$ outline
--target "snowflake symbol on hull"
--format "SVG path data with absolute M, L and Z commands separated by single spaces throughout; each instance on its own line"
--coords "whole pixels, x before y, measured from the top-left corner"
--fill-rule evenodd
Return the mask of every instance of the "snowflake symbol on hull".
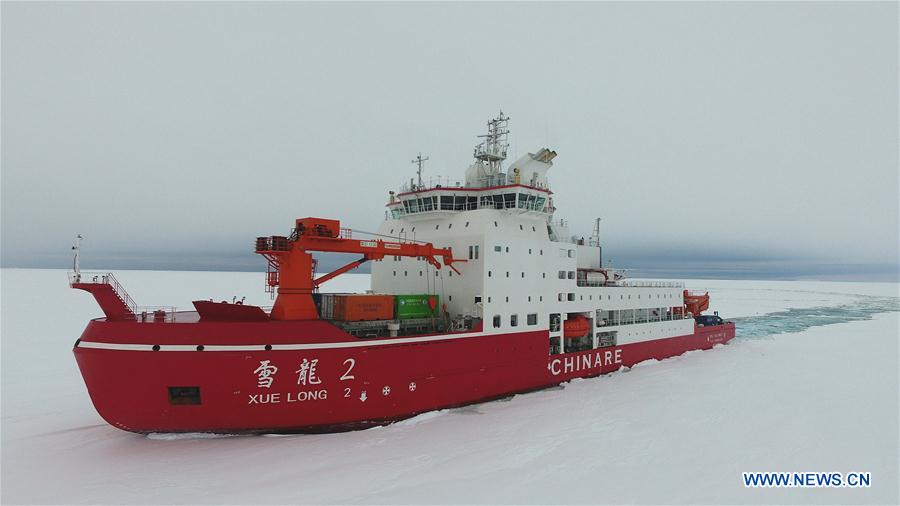
M 388 396 L 389 395 L 391 390 L 389 386 L 385 386 L 382 391 L 382 392 L 384 396 Z
M 416 390 L 417 386 L 415 382 L 411 382 L 408 387 L 410 392 L 414 392 Z

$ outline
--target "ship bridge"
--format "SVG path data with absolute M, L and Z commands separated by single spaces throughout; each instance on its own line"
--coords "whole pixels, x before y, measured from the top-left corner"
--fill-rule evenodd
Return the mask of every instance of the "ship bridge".
M 547 174 L 556 155 L 555 151 L 544 148 L 535 153 L 528 153 L 513 162 L 505 172 L 502 165 L 507 155 L 508 118 L 501 111 L 500 116 L 489 121 L 487 134 L 480 136 L 483 140 L 474 149 L 474 162 L 466 171 L 464 181 L 452 181 L 448 178 L 434 178 L 426 182 L 422 180 L 423 163 L 428 159 L 420 155 L 412 162 L 418 165 L 417 178 L 402 186 L 399 193 L 391 192 L 387 207 L 391 218 L 396 219 L 426 215 L 432 219 L 435 213 L 448 213 L 484 209 L 505 210 L 544 215 L 549 219 L 555 210 L 552 201 Z
M 510 185 L 504 178 L 501 184 L 479 188 L 470 188 L 459 186 L 445 186 L 439 183 L 410 190 L 391 196 L 391 200 L 387 205 L 391 218 L 398 219 L 427 214 L 431 217 L 436 213 L 448 213 L 481 209 L 507 210 L 550 215 L 554 212 L 550 190 L 517 183 L 513 180 Z

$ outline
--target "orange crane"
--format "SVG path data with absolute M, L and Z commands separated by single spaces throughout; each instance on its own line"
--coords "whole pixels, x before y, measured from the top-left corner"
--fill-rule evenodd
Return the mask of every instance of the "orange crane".
M 341 229 L 339 220 L 308 217 L 297 219 L 290 237 L 280 236 L 258 237 L 256 243 L 256 253 L 263 255 L 269 263 L 266 281 L 268 289 L 273 290 L 277 285 L 278 294 L 270 317 L 275 320 L 309 320 L 320 318 L 311 294 L 323 283 L 370 260 L 380 260 L 387 256 L 421 257 L 437 269 L 447 266 L 459 274 L 453 263 L 466 261 L 453 258 L 451 248 L 438 248 L 430 243 L 387 242 L 379 239 L 371 240 L 352 239 L 350 229 Z M 315 261 L 309 251 L 363 254 L 361 258 L 321 277 L 315 278 Z

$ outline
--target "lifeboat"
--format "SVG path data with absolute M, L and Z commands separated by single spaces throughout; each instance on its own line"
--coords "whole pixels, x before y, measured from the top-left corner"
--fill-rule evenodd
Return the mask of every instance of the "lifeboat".
M 686 311 L 694 315 L 699 315 L 704 311 L 709 309 L 710 299 L 708 292 L 684 290 L 683 295 Z
M 563 334 L 566 339 L 571 339 L 580 338 L 588 335 L 590 328 L 589 320 L 585 317 L 580 315 L 573 315 L 563 322 Z

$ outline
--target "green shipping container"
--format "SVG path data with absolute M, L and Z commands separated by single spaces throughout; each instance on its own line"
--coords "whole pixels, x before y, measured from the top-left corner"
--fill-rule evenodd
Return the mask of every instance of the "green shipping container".
M 435 295 L 421 294 L 415 295 L 397 295 L 395 298 L 395 314 L 397 319 L 409 319 L 439 317 L 440 311 L 439 296 Z

